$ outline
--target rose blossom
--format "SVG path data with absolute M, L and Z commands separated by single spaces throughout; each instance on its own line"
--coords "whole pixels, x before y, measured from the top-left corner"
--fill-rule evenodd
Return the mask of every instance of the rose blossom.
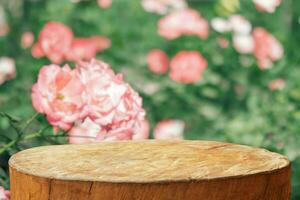
M 112 0 L 97 0 L 97 3 L 100 8 L 106 9 L 110 7 L 112 3 Z
M 272 13 L 276 10 L 276 6 L 277 7 L 281 4 L 281 0 L 253 0 L 253 2 L 256 8 L 261 11 L 265 12 Z
M 10 193 L 7 189 L 6 191 L 1 185 L 0 187 L 0 200 L 9 200 L 10 198 Z
M 183 139 L 183 136 L 185 124 L 183 121 L 179 120 L 163 120 L 158 123 L 154 129 L 154 138 L 157 139 Z
M 238 15 L 233 15 L 229 18 L 229 22 L 231 26 L 234 33 L 239 34 L 250 34 L 252 28 L 251 24 L 247 19 L 242 16 Z
M 73 38 L 73 34 L 71 29 L 62 23 L 58 22 L 48 22 L 44 27 L 41 32 L 38 39 L 38 43 L 35 44 L 32 50 L 32 55 L 35 57 L 39 57 L 46 56 L 54 63 L 58 64 L 62 62 L 64 58 L 65 55 L 70 48 L 72 43 Z
M 169 61 L 169 59 L 167 55 L 164 51 L 158 49 L 154 49 L 150 51 L 147 56 L 147 61 L 149 69 L 153 72 L 157 74 L 161 74 L 165 73 L 168 69 Z
M 40 113 L 45 114 L 48 120 L 51 125 L 56 126 L 64 130 L 70 129 L 75 121 L 82 119 L 86 115 L 84 111 L 85 103 L 85 99 L 84 86 L 77 73 L 71 70 L 71 68 L 67 65 L 61 68 L 57 65 L 49 65 L 41 68 L 39 74 L 37 83 L 33 85 L 32 90 L 32 99 L 33 107 Z
M 124 81 L 121 74 L 115 74 L 109 66 L 104 62 L 92 59 L 90 62 L 79 61 L 74 70 L 67 65 L 61 68 L 57 65 L 44 66 L 40 71 L 37 83 L 32 88 L 32 99 L 33 107 L 40 113 L 45 114 L 50 124 L 58 128 L 69 131 L 69 143 L 84 143 L 95 142 L 101 140 L 124 140 L 133 139 L 133 135 L 137 138 L 145 137 L 145 133 L 136 133 L 137 127 L 143 123 L 145 112 L 142 107 L 142 100 L 138 94 Z
M 253 34 L 254 42 L 255 46 L 254 50 L 254 54 L 257 60 L 258 64 L 258 66 L 262 69 L 271 68 L 272 66 L 272 62 L 275 61 L 279 60 L 282 58 L 284 51 L 282 46 L 278 40 L 264 29 L 264 28 L 259 27 L 254 29 Z
M 276 80 L 272 80 L 268 85 L 268 88 L 272 91 L 276 90 L 280 90 L 284 89 L 285 85 L 285 81 L 282 79 L 274 79 Z
M 93 60 L 89 62 L 80 62 L 76 67 L 76 69 L 80 75 L 80 78 L 86 87 L 88 115 L 91 119 L 101 127 L 101 133 L 96 137 L 99 139 L 104 139 L 109 138 L 120 139 L 120 134 L 129 139 L 132 137 L 132 130 L 135 125 L 144 119 L 145 112 L 142 108 L 142 100 L 136 92 L 128 84 L 123 81 L 123 77 L 119 74 L 115 75 L 114 73 L 108 65 L 101 61 Z
M 97 52 L 102 51 L 110 46 L 110 40 L 107 38 L 99 36 L 93 36 L 89 38 L 77 38 L 73 40 L 70 49 L 66 54 L 66 59 L 72 61 L 89 60 L 95 57 Z
M 4 83 L 7 80 L 14 78 L 16 74 L 15 62 L 12 58 L 4 57 L 0 57 L 0 85 Z
M 24 32 L 21 37 L 21 44 L 22 48 L 26 49 L 27 48 L 31 47 L 34 41 L 34 36 L 32 32 Z
M 141 0 L 142 7 L 143 7 L 145 11 L 150 12 L 161 14 L 166 14 L 168 11 L 178 9 L 182 9 L 187 7 L 187 4 L 185 0 Z
M 184 84 L 192 83 L 196 82 L 200 80 L 203 72 L 207 66 L 207 61 L 199 52 L 195 51 L 182 51 L 178 53 L 172 58 L 172 59 L 170 63 L 170 78 L 175 81 L 181 83 L 186 83 Z
M 100 125 L 96 123 L 88 117 L 82 122 L 80 122 L 76 123 L 68 133 L 69 137 L 69 143 L 74 144 L 80 144 L 93 143 L 98 142 L 102 140 L 138 140 L 147 139 L 149 136 L 149 129 L 150 129 L 148 121 L 144 120 L 140 124 L 136 124 L 131 131 L 119 132 L 121 133 L 110 135 L 106 134 L 106 132 L 101 131 L 101 127 Z
M 239 53 L 243 54 L 252 53 L 254 49 L 254 43 L 253 39 L 251 35 L 234 35 L 233 38 L 233 45 L 234 47 Z
M 163 37 L 169 40 L 175 39 L 181 36 L 182 35 L 195 35 L 203 39 L 207 39 L 209 30 L 208 23 L 203 17 L 202 19 L 201 15 L 195 10 L 191 9 L 181 9 L 179 10 L 173 11 L 173 12 L 166 16 L 161 19 L 160 20 L 158 24 L 158 33 Z
M 216 17 L 212 19 L 211 24 L 212 28 L 216 31 L 220 33 L 222 33 L 226 32 L 231 31 L 231 27 L 232 28 L 230 23 L 229 22 L 229 21 L 219 17 Z

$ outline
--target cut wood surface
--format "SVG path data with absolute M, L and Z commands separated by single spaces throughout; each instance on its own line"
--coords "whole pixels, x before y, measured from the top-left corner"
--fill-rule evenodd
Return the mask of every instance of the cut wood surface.
M 286 157 L 261 149 L 240 145 L 209 141 L 163 140 L 148 140 L 144 141 L 104 142 L 86 145 L 64 145 L 37 147 L 20 152 L 12 156 L 9 162 L 10 168 L 12 200 L 42 200 L 46 199 L 57 200 L 77 199 L 106 200 L 122 200 L 147 199 L 194 200 L 198 199 L 209 200 L 240 200 L 244 199 L 248 200 L 288 200 L 290 195 L 290 163 Z

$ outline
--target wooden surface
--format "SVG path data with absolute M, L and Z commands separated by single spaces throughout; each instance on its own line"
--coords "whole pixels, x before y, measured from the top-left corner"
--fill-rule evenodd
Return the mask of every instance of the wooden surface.
M 12 200 L 42 200 L 46 199 L 57 200 L 77 199 L 106 200 L 117 200 L 152 199 L 163 200 L 167 199 L 174 200 L 194 200 L 198 199 L 209 200 L 249 200 L 265 200 L 288 200 L 290 195 L 290 163 L 286 157 L 265 150 L 239 145 L 207 141 L 148 141 L 108 142 L 86 145 L 66 145 L 39 147 L 20 152 L 11 157 L 9 162 L 10 168 Z

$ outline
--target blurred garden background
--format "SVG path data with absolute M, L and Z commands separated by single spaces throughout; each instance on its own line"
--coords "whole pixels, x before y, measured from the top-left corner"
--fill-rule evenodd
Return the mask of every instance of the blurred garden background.
M 50 125 L 43 115 L 36 115 L 31 100 L 31 88 L 36 81 L 41 67 L 52 63 L 53 59 L 36 55 L 31 46 L 39 41 L 41 31 L 48 22 L 61 22 L 70 28 L 75 36 L 85 38 L 97 35 L 107 39 L 106 44 L 97 54 L 96 58 L 104 61 L 110 65 L 116 73 L 124 73 L 124 78 L 142 97 L 147 119 L 150 125 L 150 138 L 159 138 L 154 133 L 159 122 L 175 122 L 175 127 L 164 127 L 164 131 L 172 133 L 166 138 L 179 137 L 195 140 L 215 140 L 249 145 L 263 148 L 286 155 L 292 162 L 292 199 L 300 199 L 300 53 L 300 1 L 294 0 L 179 0 L 115 0 L 111 1 L 83 0 L 0 0 L 0 180 L 0 185 L 9 190 L 8 159 L 15 152 L 35 146 L 68 143 L 67 137 L 62 134 L 55 135 Z M 200 52 L 203 66 L 189 73 L 198 73 L 199 77 L 181 77 L 189 68 L 189 60 L 186 68 L 179 70 L 175 58 L 180 57 L 179 53 Z M 186 20 L 186 25 L 193 20 L 195 24 L 204 30 L 194 30 L 188 24 L 184 30 L 177 30 L 178 34 L 173 35 L 176 31 L 171 28 L 186 26 L 177 24 Z M 174 13 L 184 10 L 193 11 L 193 16 L 176 17 Z M 74 66 L 74 59 L 60 61 Z M 174 20 L 166 23 L 173 14 Z M 156 48 L 156 54 L 150 54 Z

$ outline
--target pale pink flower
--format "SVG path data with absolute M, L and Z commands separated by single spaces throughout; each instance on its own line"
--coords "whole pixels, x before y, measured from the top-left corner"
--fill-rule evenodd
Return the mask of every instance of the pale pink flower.
M 112 3 L 112 0 L 97 0 L 98 6 L 101 8 L 106 9 L 110 7 Z
M 62 23 L 58 22 L 48 22 L 44 27 L 41 32 L 39 36 L 38 42 L 33 48 L 32 52 L 33 56 L 37 57 L 41 57 L 45 55 L 52 62 L 58 64 L 62 62 L 64 59 L 65 54 L 69 51 L 70 48 L 72 43 L 73 38 L 73 34 L 71 29 Z
M 276 9 L 281 3 L 281 0 L 253 0 L 253 2 L 256 8 L 260 11 L 264 12 L 273 13 Z
M 203 73 L 207 66 L 207 61 L 199 52 L 195 51 L 182 51 L 178 53 L 177 53 L 172 59 L 170 63 L 170 78 L 175 81 L 180 83 L 184 83 L 187 84 L 196 82 L 200 80 Z
M 15 60 L 11 58 L 5 57 L 0 57 L 0 85 L 4 83 L 4 82 L 13 78 L 17 75 L 16 74 Z
M 147 56 L 147 61 L 149 69 L 153 72 L 157 74 L 162 74 L 166 72 L 167 72 L 169 64 L 169 59 L 167 55 L 164 51 L 158 49 L 154 49 L 150 51 Z
M 239 53 L 244 54 L 252 53 L 254 49 L 254 41 L 252 35 L 239 35 L 237 34 L 233 36 L 233 45 L 234 47 Z
M 110 46 L 110 41 L 108 38 L 97 36 L 92 36 L 94 37 L 86 38 L 77 38 L 73 40 L 70 49 L 66 54 L 66 59 L 72 61 L 89 60 L 96 57 L 97 52 L 98 52 L 102 51 Z
M 230 24 L 228 20 L 218 17 L 216 17 L 212 19 L 211 24 L 212 28 L 216 31 L 220 33 L 222 33 L 227 32 L 232 30 L 231 24 Z
M 21 37 L 21 47 L 25 49 L 31 47 L 34 41 L 34 36 L 32 32 L 24 32 Z
M 10 200 L 10 193 L 7 189 L 6 191 L 1 185 L 0 188 L 0 200 Z
M 158 27 L 158 33 L 163 37 L 169 40 L 175 39 L 183 35 L 195 35 L 205 40 L 208 36 L 209 28 L 207 20 L 202 17 L 196 10 L 190 9 L 181 9 L 179 10 L 173 11 L 173 12 L 159 20 Z
M 89 143 L 93 143 L 98 141 L 97 138 L 98 135 L 101 131 L 101 126 L 97 124 L 88 117 L 82 122 L 77 122 L 68 133 L 69 137 L 69 143 L 74 144 L 80 144 Z
M 147 121 L 146 119 L 141 122 L 136 124 L 134 128 L 133 129 L 133 134 L 132 139 L 135 140 L 139 140 L 148 139 L 149 137 L 150 130 L 150 126 L 148 120 Z
M 69 137 L 69 143 L 74 144 L 80 144 L 93 143 L 98 142 L 102 140 L 110 140 L 108 141 L 117 140 L 139 140 L 148 139 L 150 130 L 149 123 L 146 119 L 138 123 L 129 131 L 120 132 L 116 134 L 108 134 L 104 131 L 102 131 L 102 129 L 100 125 L 96 123 L 88 117 L 82 122 L 77 122 L 68 133 Z
M 142 7 L 143 7 L 145 11 L 150 12 L 161 14 L 165 14 L 169 11 L 178 9 L 182 9 L 187 7 L 187 4 L 185 0 L 141 0 Z
M 240 15 L 233 15 L 229 18 L 229 22 L 231 26 L 231 27 L 235 34 L 240 34 L 247 35 L 251 33 L 251 31 L 252 27 L 250 22 L 247 19 Z
M 158 123 L 154 129 L 154 138 L 157 139 L 183 139 L 185 124 L 183 121 L 179 120 L 163 120 Z
M 80 120 L 86 116 L 85 107 L 85 98 L 83 98 L 87 95 L 83 92 L 85 88 L 80 78 L 76 72 L 71 70 L 71 68 L 67 65 L 61 68 L 57 65 L 49 65 L 41 68 L 39 74 L 37 83 L 33 85 L 32 90 L 32 99 L 33 107 L 40 113 L 45 114 L 48 120 L 51 125 L 56 126 L 64 130 L 68 130 L 72 127 L 74 122 Z
M 258 66 L 262 69 L 272 68 L 272 62 L 275 61 L 280 60 L 283 56 L 284 51 L 282 46 L 278 40 L 272 35 L 265 30 L 264 28 L 259 27 L 254 29 L 253 34 L 254 41 L 255 45 L 254 54 L 257 60 L 258 64 Z
M 271 81 L 268 85 L 269 89 L 272 91 L 276 90 L 280 90 L 284 89 L 285 85 L 285 81 L 282 79 L 275 79 Z
M 121 74 L 116 75 L 106 63 L 95 60 L 88 62 L 81 62 L 76 66 L 76 70 L 79 72 L 81 79 L 85 85 L 87 97 L 87 105 L 89 113 L 89 116 L 93 121 L 101 126 L 101 132 L 98 136 L 99 139 L 114 138 L 120 138 L 120 133 L 125 134 L 127 138 L 131 135 L 132 137 L 132 130 L 135 125 L 144 119 L 145 112 L 142 108 L 142 100 L 138 94 L 128 84 L 123 81 L 123 78 Z M 122 135 L 121 139 L 126 137 Z

